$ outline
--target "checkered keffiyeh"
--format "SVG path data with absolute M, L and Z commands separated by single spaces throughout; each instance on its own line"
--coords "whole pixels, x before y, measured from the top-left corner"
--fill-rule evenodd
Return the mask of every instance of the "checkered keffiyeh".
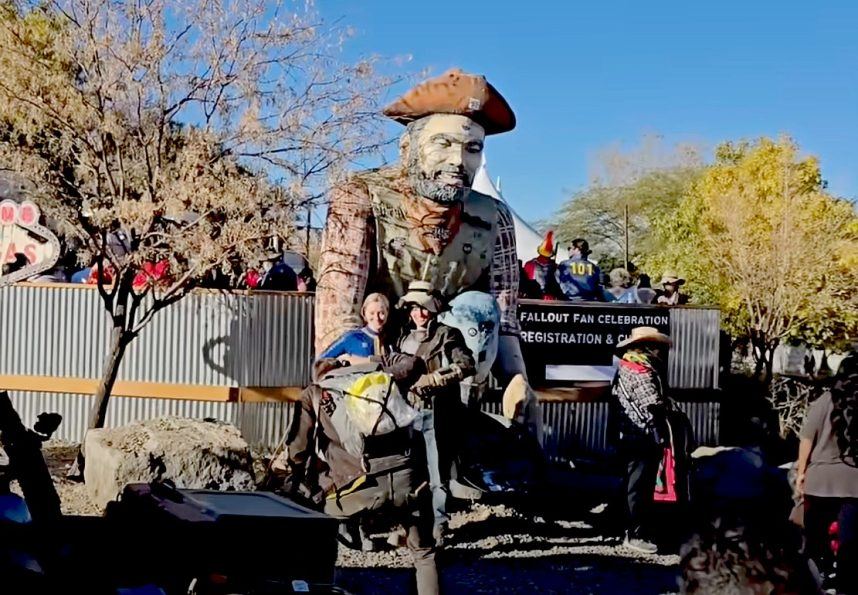
M 322 239 L 315 307 L 315 353 L 320 353 L 347 331 L 363 327 L 360 311 L 372 270 L 373 254 L 375 250 L 375 233 L 370 196 L 366 187 L 358 181 L 352 181 L 334 189 L 331 193 L 326 225 Z M 496 299 L 501 311 L 501 333 L 518 335 L 520 331 L 517 315 L 519 275 L 514 225 L 511 213 L 505 204 L 498 202 L 497 234 L 490 271 L 490 292 Z
M 654 417 L 650 408 L 665 403 L 662 384 L 658 374 L 651 366 L 625 360 L 621 360 L 617 373 L 617 377 L 612 388 L 612 394 L 618 401 L 624 414 L 625 419 L 641 430 L 648 430 L 654 422 Z

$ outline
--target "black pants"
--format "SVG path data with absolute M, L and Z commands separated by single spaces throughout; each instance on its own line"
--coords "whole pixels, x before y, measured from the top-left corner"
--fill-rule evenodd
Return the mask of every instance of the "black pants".
M 835 558 L 830 546 L 832 539 L 828 534 L 829 528 L 834 521 L 838 521 L 839 531 L 838 538 L 839 546 L 836 558 L 837 562 L 837 583 L 838 593 L 853 594 L 858 593 L 858 498 L 832 498 L 807 495 L 805 499 L 805 530 L 808 554 L 814 561 L 822 572 L 829 573 Z
M 643 441 L 637 441 L 623 445 L 621 451 L 625 464 L 627 531 L 630 538 L 641 538 L 648 527 L 659 464 L 663 455 L 663 450 L 653 442 Z

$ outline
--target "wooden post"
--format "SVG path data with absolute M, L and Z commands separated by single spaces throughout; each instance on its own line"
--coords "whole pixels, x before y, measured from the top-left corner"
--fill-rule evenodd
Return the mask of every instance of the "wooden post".
M 311 225 L 312 206 L 312 202 L 307 203 L 307 218 L 306 223 L 305 246 L 305 252 L 304 256 L 309 262 L 310 252 L 310 247 Z M 294 271 L 297 273 L 300 271 Z
M 630 272 L 630 260 L 629 253 L 630 255 L 629 244 L 629 208 L 627 203 L 624 208 L 624 231 L 625 237 L 624 246 L 625 252 L 624 256 L 625 264 L 625 269 Z

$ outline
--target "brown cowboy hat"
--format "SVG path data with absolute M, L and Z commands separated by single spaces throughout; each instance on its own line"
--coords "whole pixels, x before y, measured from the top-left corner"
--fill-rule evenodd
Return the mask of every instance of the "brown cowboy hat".
M 616 349 L 621 350 L 625 349 L 633 345 L 643 343 L 658 343 L 663 344 L 669 347 L 673 345 L 670 337 L 660 332 L 654 327 L 643 326 L 633 328 L 630 335 L 625 339 L 617 344 Z
M 383 110 L 383 114 L 402 124 L 408 123 L 433 114 L 456 114 L 465 116 L 483 126 L 486 135 L 502 133 L 514 129 L 516 122 L 514 113 L 504 97 L 482 76 L 466 73 L 455 67 L 437 77 L 424 81 L 411 89 Z

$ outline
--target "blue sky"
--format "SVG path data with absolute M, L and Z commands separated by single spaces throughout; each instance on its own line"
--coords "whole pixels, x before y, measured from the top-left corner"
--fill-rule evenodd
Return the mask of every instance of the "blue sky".
M 492 176 L 501 176 L 504 195 L 525 220 L 547 219 L 573 191 L 586 185 L 593 156 L 611 144 L 637 145 L 644 134 L 663 134 L 666 143 L 689 141 L 712 147 L 720 141 L 786 133 L 794 136 L 804 152 L 818 156 L 831 192 L 854 199 L 858 194 L 858 2 L 844 0 L 820 2 L 725 0 L 714 2 L 634 1 L 568 2 L 447 0 L 413 2 L 382 0 L 318 0 L 317 8 L 326 20 L 338 19 L 355 27 L 358 37 L 347 45 L 347 55 L 412 56 L 405 68 L 415 73 L 428 68 L 434 76 L 453 66 L 485 75 L 504 95 L 517 113 L 518 125 L 513 132 L 488 138 L 487 155 Z M 398 133 L 398 125 L 390 124 L 390 134 Z M 393 97 L 406 88 L 393 88 Z

